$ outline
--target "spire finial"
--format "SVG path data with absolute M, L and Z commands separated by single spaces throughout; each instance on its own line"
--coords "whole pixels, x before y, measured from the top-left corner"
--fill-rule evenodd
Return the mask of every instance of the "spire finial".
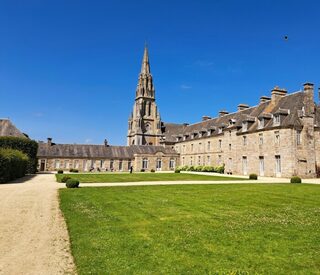
M 143 58 L 141 70 L 141 74 L 150 74 L 150 67 L 149 63 L 148 50 L 147 44 L 145 41 L 145 45 Z

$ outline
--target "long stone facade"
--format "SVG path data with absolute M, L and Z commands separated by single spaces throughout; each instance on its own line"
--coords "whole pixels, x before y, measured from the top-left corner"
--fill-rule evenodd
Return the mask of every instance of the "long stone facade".
M 215 117 L 204 116 L 200 122 L 193 124 L 185 124 L 167 123 L 162 121 L 156 103 L 154 86 L 150 68 L 148 49 L 145 48 L 135 96 L 134 106 L 128 122 L 127 146 L 110 146 L 106 143 L 101 145 L 56 144 L 50 139 L 45 143 L 40 141 L 38 154 L 39 160 L 39 170 L 46 171 L 61 169 L 67 170 L 73 168 L 82 171 L 128 171 L 132 165 L 134 171 L 147 171 L 154 170 L 163 171 L 174 170 L 176 166 L 220 166 L 225 165 L 225 173 L 244 175 L 255 173 L 261 176 L 288 177 L 296 175 L 306 178 L 320 176 L 320 108 L 314 99 L 314 85 L 310 83 L 303 84 L 303 89 L 293 93 L 289 93 L 284 89 L 276 87 L 272 90 L 270 96 L 262 96 L 259 103 L 255 106 L 251 107 L 245 104 L 239 104 L 237 112 L 229 113 L 223 110 Z M 7 128 L 8 122 L 4 121 L 2 129 Z

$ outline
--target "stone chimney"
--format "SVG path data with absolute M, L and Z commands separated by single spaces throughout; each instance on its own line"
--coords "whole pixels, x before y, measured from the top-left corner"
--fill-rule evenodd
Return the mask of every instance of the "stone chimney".
M 202 116 L 202 121 L 205 121 L 211 119 L 211 117 L 209 116 Z
M 107 139 L 105 139 L 104 142 L 105 147 L 108 147 L 109 146 L 108 143 Z
M 52 138 L 48 137 L 47 140 L 47 144 L 49 147 L 52 146 Z
M 267 96 L 261 96 L 260 99 L 260 104 L 271 100 L 271 98 Z
M 239 104 L 238 107 L 238 111 L 241 111 L 249 108 L 249 105 L 245 104 Z
M 306 83 L 304 84 L 303 85 L 304 91 L 313 90 L 314 88 L 314 84 L 310 83 Z
M 277 86 L 272 90 L 271 94 L 271 98 L 272 102 L 274 102 L 278 100 L 280 98 L 286 95 L 287 93 L 288 92 L 284 89 L 282 89 Z
M 219 117 L 225 116 L 225 115 L 229 114 L 229 112 L 224 110 L 220 110 L 222 111 L 219 111 Z

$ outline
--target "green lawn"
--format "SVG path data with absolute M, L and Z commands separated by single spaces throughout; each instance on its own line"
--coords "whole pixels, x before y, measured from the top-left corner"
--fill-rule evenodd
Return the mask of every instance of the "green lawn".
M 77 179 L 82 183 L 97 183 L 120 182 L 129 182 L 152 181 L 198 181 L 207 180 L 211 181 L 224 180 L 222 181 L 229 180 L 244 180 L 241 178 L 220 176 L 212 176 L 182 173 L 131 173 L 133 174 L 127 173 L 91 173 L 89 174 L 56 174 L 57 181 L 60 181 L 63 176 L 67 175 L 73 178 Z
M 60 189 L 61 208 L 65 216 L 70 234 L 72 251 L 79 274 L 292 274 L 320 274 L 320 186 L 311 185 L 269 184 L 246 184 L 244 185 L 219 185 L 155 186 Z

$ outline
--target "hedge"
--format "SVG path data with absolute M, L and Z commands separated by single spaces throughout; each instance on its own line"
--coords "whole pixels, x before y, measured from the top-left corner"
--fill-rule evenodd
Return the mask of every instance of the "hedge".
M 217 167 L 211 166 L 180 166 L 176 167 L 175 172 L 178 173 L 181 171 L 188 171 L 205 172 L 214 172 L 223 174 L 224 172 L 224 165 L 220 165 L 222 166 L 215 166 Z
M 23 177 L 26 173 L 27 165 L 29 160 L 26 154 L 25 154 L 18 150 L 4 148 L 0 148 L 0 183 L 3 183 L 8 182 L 17 178 Z
M 28 139 L 29 138 L 13 137 L 0 137 L 0 148 L 9 148 L 21 151 L 26 154 L 29 160 L 28 160 L 26 172 L 28 174 L 32 174 L 36 173 L 37 169 L 37 156 L 38 144 L 36 141 Z

